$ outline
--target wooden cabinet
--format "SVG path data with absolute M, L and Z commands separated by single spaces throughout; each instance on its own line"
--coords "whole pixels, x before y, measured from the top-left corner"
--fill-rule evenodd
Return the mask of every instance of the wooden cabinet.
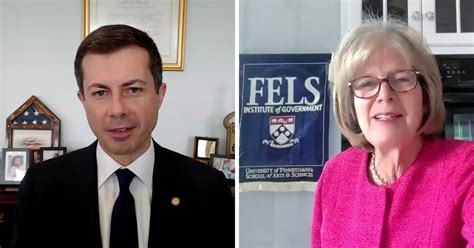
M 474 54 L 474 1 L 470 0 L 352 0 L 350 1 L 342 1 L 341 6 L 341 35 L 343 35 L 359 24 L 369 15 L 373 15 L 386 20 L 387 16 L 394 16 L 406 22 L 412 27 L 421 32 L 432 50 L 434 54 Z
M 5 189 L 0 187 L 0 246 L 1 248 L 5 247 L 9 247 L 11 239 L 13 228 L 14 214 L 17 191 L 5 191 Z

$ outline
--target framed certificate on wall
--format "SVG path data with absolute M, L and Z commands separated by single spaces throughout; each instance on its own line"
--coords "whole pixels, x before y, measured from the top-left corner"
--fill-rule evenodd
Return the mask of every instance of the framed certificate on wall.
M 83 38 L 100 26 L 112 24 L 126 24 L 146 32 L 155 42 L 161 55 L 163 63 L 163 70 L 178 71 L 183 71 L 185 25 L 186 7 L 186 0 L 82 0 L 83 25 Z

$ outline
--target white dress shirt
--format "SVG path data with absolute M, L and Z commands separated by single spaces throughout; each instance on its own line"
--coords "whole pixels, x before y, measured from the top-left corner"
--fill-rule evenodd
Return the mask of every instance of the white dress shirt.
M 153 144 L 150 139 L 150 146 L 146 152 L 126 167 L 121 165 L 110 157 L 102 148 L 99 143 L 97 147 L 96 155 L 97 157 L 99 210 L 100 225 L 102 244 L 104 248 L 108 248 L 110 241 L 110 229 L 112 212 L 114 204 L 119 194 L 119 185 L 115 170 L 122 168 L 127 168 L 132 171 L 135 175 L 129 187 L 130 191 L 134 198 L 137 221 L 139 248 L 144 248 L 148 247 L 148 243 L 150 220 L 152 192 L 153 174 L 155 155 Z

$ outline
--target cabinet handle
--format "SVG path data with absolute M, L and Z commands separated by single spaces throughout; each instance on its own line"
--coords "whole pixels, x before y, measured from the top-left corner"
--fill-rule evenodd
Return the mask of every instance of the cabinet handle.
M 416 20 L 420 20 L 420 18 L 421 16 L 419 11 L 414 11 L 412 14 L 412 19 Z
M 425 16 L 428 20 L 433 21 L 435 19 L 435 15 L 434 12 L 430 11 L 429 11 L 425 13 Z

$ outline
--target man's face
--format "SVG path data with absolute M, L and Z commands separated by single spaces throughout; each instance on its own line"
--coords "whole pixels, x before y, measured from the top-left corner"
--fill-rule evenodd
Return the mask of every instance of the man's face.
M 101 146 L 107 154 L 123 165 L 127 165 L 144 153 L 149 146 L 151 133 L 156 124 L 159 110 L 166 91 L 166 84 L 162 84 L 159 90 L 159 94 L 156 93 L 153 77 L 149 69 L 149 56 L 145 49 L 135 46 L 130 46 L 109 54 L 87 54 L 82 61 L 83 77 L 83 85 L 84 93 L 78 92 L 78 96 L 84 107 L 90 127 L 98 139 Z

